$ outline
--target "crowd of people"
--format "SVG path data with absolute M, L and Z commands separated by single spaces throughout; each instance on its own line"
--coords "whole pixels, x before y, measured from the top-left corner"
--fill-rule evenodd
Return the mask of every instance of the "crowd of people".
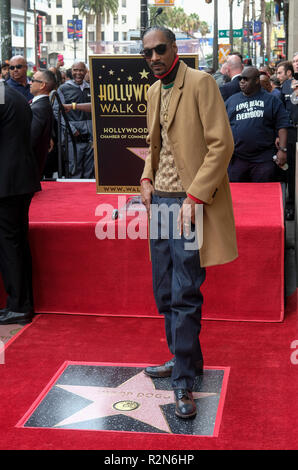
M 46 178 L 51 178 L 58 172 L 58 144 L 62 149 L 64 156 L 63 161 L 69 161 L 63 175 L 72 178 L 94 178 L 94 166 L 93 143 L 91 116 L 91 110 L 83 111 L 77 105 L 81 103 L 90 103 L 91 99 L 89 79 L 89 73 L 85 64 L 79 61 L 74 63 L 70 69 L 63 70 L 63 60 L 58 60 L 56 66 L 29 72 L 26 60 L 21 56 L 15 56 L 8 60 L 2 62 L 0 79 L 10 87 L 23 95 L 31 107 L 32 113 L 31 137 L 34 152 L 38 161 L 41 179 Z M 59 95 L 60 101 L 67 113 L 67 120 L 75 141 L 76 157 L 70 133 L 66 131 L 66 121 L 61 117 L 61 129 L 58 129 L 58 116 L 61 111 L 58 103 L 58 99 L 54 99 L 55 91 Z M 61 136 L 60 141 L 57 134 Z M 70 110 L 66 105 L 71 106 Z
M 275 67 L 264 65 L 258 68 L 244 65 L 241 54 L 233 51 L 226 61 L 217 72 L 208 71 L 215 79 L 225 103 L 234 139 L 235 149 L 228 170 L 230 182 L 284 182 L 287 187 L 286 219 L 290 220 L 294 219 L 295 188 L 295 169 L 298 114 L 298 53 L 294 54 L 292 61 L 285 60 L 277 62 Z

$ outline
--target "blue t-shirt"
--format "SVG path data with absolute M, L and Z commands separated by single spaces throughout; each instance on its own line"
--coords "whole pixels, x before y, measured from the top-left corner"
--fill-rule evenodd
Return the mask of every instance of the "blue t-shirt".
M 277 151 L 275 144 L 275 140 L 279 129 L 290 127 L 290 122 L 284 106 L 281 100 L 263 89 L 251 96 L 246 96 L 241 92 L 231 96 L 225 103 L 234 139 L 234 155 L 240 158 L 254 162 L 263 162 L 270 161 Z
M 22 85 L 14 80 L 15 79 L 9 78 L 6 83 L 11 87 L 22 94 L 28 100 L 26 101 L 30 101 L 32 100 L 34 96 L 31 94 L 30 89 L 30 85 L 28 81 L 26 86 L 24 86 Z

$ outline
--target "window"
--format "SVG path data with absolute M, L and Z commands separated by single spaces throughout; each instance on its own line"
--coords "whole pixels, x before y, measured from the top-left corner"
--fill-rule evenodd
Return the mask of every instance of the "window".
M 90 42 L 94 42 L 95 40 L 95 33 L 93 32 L 88 32 L 88 39 Z
M 51 16 L 49 15 L 47 15 L 46 18 L 46 25 L 51 25 L 52 24 L 51 20 Z
M 127 4 L 126 6 L 126 0 L 122 0 L 122 7 L 125 8 L 126 8 Z
M 12 56 L 18 55 L 22 55 L 23 57 L 24 53 L 24 48 L 18 47 L 12 47 Z M 27 51 L 28 53 L 28 50 Z
M 114 25 L 118 25 L 118 15 L 117 15 L 115 16 L 114 17 Z
M 56 0 L 56 8 L 62 8 L 62 0 Z
M 57 15 L 56 18 L 56 24 L 58 25 L 62 25 L 63 23 L 63 16 L 61 15 Z
M 114 30 L 114 41 L 118 41 L 119 39 L 119 32 L 115 32 Z
M 63 32 L 57 32 L 57 42 L 63 42 Z
M 101 32 L 101 41 L 104 41 L 105 39 L 105 32 Z
M 121 22 L 122 20 L 122 24 L 126 24 L 127 20 L 127 16 L 126 15 L 122 15 Z
M 52 42 L 52 34 L 51 32 L 47 32 L 45 33 L 46 37 L 46 42 Z
M 13 21 L 13 35 L 19 37 L 24 37 L 24 24 L 23 22 Z
M 122 35 L 122 40 L 125 41 L 127 40 L 127 32 L 123 32 Z

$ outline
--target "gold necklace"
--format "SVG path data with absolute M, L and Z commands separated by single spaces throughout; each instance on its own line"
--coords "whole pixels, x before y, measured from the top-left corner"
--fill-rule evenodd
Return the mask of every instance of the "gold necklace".
M 171 87 L 168 93 L 166 94 L 164 91 L 164 95 L 161 100 L 161 112 L 163 117 L 163 121 L 166 123 L 168 120 L 168 110 L 171 97 L 173 88 Z M 166 90 L 168 90 L 167 88 Z

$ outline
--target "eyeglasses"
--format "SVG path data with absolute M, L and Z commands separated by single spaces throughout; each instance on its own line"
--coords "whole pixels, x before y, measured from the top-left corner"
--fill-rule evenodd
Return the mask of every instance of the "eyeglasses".
M 241 76 L 239 78 L 240 81 L 243 80 L 247 82 L 249 79 L 249 77 Z
M 10 71 L 11 70 L 14 70 L 15 68 L 19 70 L 20 69 L 25 66 L 23 64 L 19 64 L 15 66 L 9 66 Z
M 146 48 L 140 51 L 140 54 L 144 56 L 146 58 L 151 58 L 153 54 L 153 50 L 154 51 L 159 55 L 164 55 L 167 49 L 167 44 L 160 44 L 155 47 L 151 48 Z
M 31 81 L 31 83 L 38 82 L 39 83 L 43 83 L 43 81 L 36 79 L 32 78 Z

